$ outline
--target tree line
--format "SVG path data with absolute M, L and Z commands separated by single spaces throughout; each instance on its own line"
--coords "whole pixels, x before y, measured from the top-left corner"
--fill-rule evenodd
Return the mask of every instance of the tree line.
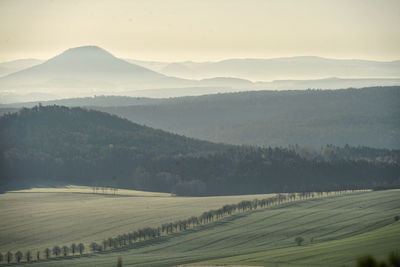
M 255 210 L 300 200 L 326 196 L 332 196 L 352 193 L 355 191 L 349 190 L 344 191 L 326 192 L 307 192 L 283 194 L 278 194 L 275 196 L 262 199 L 244 200 L 238 203 L 225 205 L 218 209 L 206 211 L 198 216 L 192 216 L 188 218 L 168 223 L 165 223 L 157 227 L 146 227 L 112 237 L 107 238 L 100 242 L 90 242 L 88 251 L 83 243 L 67 245 L 60 246 L 56 245 L 52 248 L 47 248 L 42 251 L 37 251 L 33 252 L 29 250 L 24 253 L 20 251 L 14 253 L 9 251 L 4 254 L 0 253 L 0 262 L 12 263 L 13 262 L 18 263 L 45 260 L 52 258 L 83 255 L 85 253 L 93 253 L 117 249 L 128 246 L 132 246 L 135 243 L 156 239 L 175 233 L 180 232 L 213 222 L 236 213 L 243 213 L 249 211 Z

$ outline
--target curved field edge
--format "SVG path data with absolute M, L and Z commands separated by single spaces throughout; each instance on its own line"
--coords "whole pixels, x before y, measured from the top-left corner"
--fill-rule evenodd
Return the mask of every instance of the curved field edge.
M 96 186 L 90 187 L 86 186 L 68 185 L 67 186 L 57 187 L 39 187 L 26 189 L 7 191 L 7 193 L 71 193 L 92 194 L 96 194 L 106 196 L 122 196 L 145 197 L 171 197 L 175 195 L 168 193 L 154 192 L 125 189 L 106 187 Z
M 294 238 L 301 235 L 306 240 L 304 244 L 308 246 L 312 237 L 315 245 L 326 242 L 348 238 L 375 230 L 393 223 L 393 217 L 400 213 L 400 190 L 390 190 L 308 200 L 290 203 L 280 206 L 234 215 L 213 223 L 175 234 L 148 242 L 136 244 L 131 248 L 126 248 L 119 250 L 93 254 L 82 257 L 75 257 L 59 258 L 36 263 L 41 266 L 110 266 L 116 264 L 117 258 L 121 256 L 125 266 L 171 266 L 224 258 L 234 256 L 286 248 L 298 249 L 295 244 Z M 329 256 L 324 264 L 329 264 Z M 240 265 L 249 265 L 244 263 Z
M 288 248 L 270 250 L 219 259 L 197 263 L 192 265 L 187 265 L 187 267 L 216 266 L 240 265 L 257 266 L 317 266 L 354 266 L 358 258 L 367 254 L 370 254 L 381 260 L 385 259 L 390 251 L 396 250 L 400 250 L 400 222 L 397 222 L 369 232 L 346 238 L 340 240 L 328 241 L 316 244 L 312 244 L 304 246 L 296 246 Z
M 216 209 L 228 204 L 235 204 L 243 200 L 271 197 L 275 194 L 210 197 L 186 197 L 164 196 L 164 194 L 119 189 L 115 197 L 109 188 L 105 194 L 100 193 L 94 194 L 91 188 L 74 186 L 69 188 L 40 188 L 0 194 L 0 210 L 1 214 L 0 225 L 0 252 L 4 254 L 9 250 L 15 252 L 19 250 L 23 252 L 29 250 L 33 252 L 56 246 L 70 245 L 74 243 L 84 243 L 87 248 L 91 242 L 102 242 L 102 240 L 145 227 L 157 227 L 164 223 L 169 223 L 177 220 L 186 219 L 191 216 L 196 216 L 211 209 Z

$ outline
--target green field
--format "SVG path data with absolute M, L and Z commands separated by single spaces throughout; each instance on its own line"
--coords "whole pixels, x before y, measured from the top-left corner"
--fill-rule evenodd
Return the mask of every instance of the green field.
M 355 262 L 350 259 L 364 256 L 366 252 L 373 254 L 381 260 L 385 260 L 388 253 L 388 249 L 400 249 L 400 223 L 397 222 L 372 231 L 343 239 L 305 245 L 300 247 L 296 246 L 286 248 L 270 250 L 231 257 L 204 262 L 193 266 L 198 266 L 202 265 L 206 266 L 215 265 L 241 264 L 257 266 L 264 266 L 268 265 L 275 266 L 344 266 L 346 265 L 351 266 Z
M 330 266 L 353 265 L 357 257 L 366 253 L 371 253 L 380 258 L 385 257 L 389 251 L 400 248 L 400 222 L 394 223 L 394 216 L 400 214 L 400 190 L 359 193 L 348 195 L 299 201 L 268 208 L 233 215 L 216 222 L 154 240 L 137 243 L 132 247 L 75 257 L 58 258 L 31 264 L 37 266 L 115 266 L 118 256 L 122 257 L 124 266 L 172 266 L 182 264 L 194 264 L 213 265 L 217 264 L 273 266 Z M 246 197 L 185 198 L 167 197 L 128 197 L 112 198 L 98 195 L 80 194 L 71 194 L 68 202 L 65 195 L 57 194 L 58 202 L 51 202 L 61 209 L 52 217 L 49 211 L 46 215 L 47 219 L 41 220 L 44 229 L 51 229 L 56 217 L 63 217 L 57 220 L 61 225 L 54 234 L 52 229 L 38 243 L 45 242 L 50 245 L 65 245 L 61 240 L 66 240 L 67 233 L 77 236 L 70 241 L 79 242 L 83 239 L 93 240 L 92 236 L 101 235 L 99 229 L 107 229 L 105 221 L 113 230 L 108 229 L 108 234 L 123 232 L 123 227 L 132 228 L 131 223 L 135 221 L 139 224 L 154 223 L 175 220 L 184 213 L 189 214 L 198 213 L 203 209 L 209 209 L 230 201 L 235 203 Z M 35 228 L 30 226 L 28 220 L 23 223 L 14 219 L 15 225 L 7 227 L 8 231 L 3 230 L 5 224 L 3 219 L 1 241 L 5 240 L 5 232 L 15 235 L 19 230 L 28 235 Z M 123 217 L 123 205 L 118 208 L 121 217 L 114 218 L 101 210 L 111 210 L 104 207 L 108 201 L 122 201 L 119 205 L 131 203 L 132 207 Z M 97 207 L 91 214 L 82 214 L 74 220 L 63 216 L 71 216 L 80 209 L 79 202 L 86 207 Z M 24 193 L 14 193 L 6 197 L 9 201 L 23 199 Z M 12 205 L 14 212 L 10 214 L 8 221 L 13 217 L 19 217 L 20 221 L 25 216 Z M 296 246 L 294 240 L 299 235 L 305 239 L 304 246 Z M 81 230 L 76 226 L 72 230 L 68 223 L 80 221 L 85 230 Z M 49 197 L 49 193 L 32 193 L 42 197 L 42 202 Z M 96 217 L 94 221 L 99 223 L 90 226 L 87 219 L 92 216 Z M 135 209 L 137 218 L 127 222 Z M 27 196 L 26 202 L 32 201 L 33 196 Z M 40 223 L 39 214 L 35 224 Z M 93 202 L 100 202 L 98 208 Z M 31 204 L 26 203 L 27 207 L 32 208 Z M 115 208 L 115 202 L 109 206 Z M 18 207 L 25 207 L 22 202 Z M 6 241 L 2 247 L 8 246 Z M 87 218 L 82 222 L 82 216 Z
M 226 204 L 233 204 L 245 200 L 267 197 L 272 195 L 257 195 L 217 197 L 177 197 L 164 193 L 157 193 L 129 190 L 118 190 L 118 195 L 114 196 L 112 190 L 107 190 L 105 195 L 101 194 L 93 194 L 92 188 L 75 186 L 62 188 L 38 188 L 27 190 L 16 191 L 0 194 L 0 210 L 1 214 L 0 227 L 0 252 L 13 251 L 40 250 L 57 245 L 65 245 L 83 242 L 87 248 L 90 242 L 100 242 L 104 239 L 126 233 L 147 226 L 156 227 L 163 223 L 167 223 L 186 218 L 199 215 L 203 212 L 212 209 L 216 209 Z

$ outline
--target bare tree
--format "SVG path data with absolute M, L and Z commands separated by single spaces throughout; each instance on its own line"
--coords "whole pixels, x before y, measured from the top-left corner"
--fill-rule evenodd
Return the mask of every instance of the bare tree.
M 0 262 L 4 261 L 3 260 L 3 255 L 4 254 L 0 253 Z
M 10 263 L 12 261 L 13 257 L 13 253 L 9 251 L 8 251 L 5 256 L 7 260 L 7 263 Z
M 51 250 L 48 248 L 47 247 L 44 251 L 45 253 L 46 258 L 47 260 L 50 256 Z
M 23 256 L 23 253 L 21 251 L 17 251 L 15 254 L 15 256 L 18 264 L 19 263 L 20 263 L 21 260 Z
M 97 250 L 97 243 L 93 242 L 89 245 L 89 246 L 93 253 L 94 252 Z
M 74 242 L 71 246 L 71 251 L 73 255 L 76 253 L 77 247 L 75 243 Z
M 82 255 L 85 249 L 85 247 L 81 242 L 79 245 L 78 243 L 78 248 L 80 255 Z
M 67 256 L 69 252 L 69 247 L 64 245 L 62 248 L 63 254 L 63 256 Z
M 40 259 L 40 251 L 37 251 L 36 256 L 37 261 L 41 260 Z
M 59 246 L 54 246 L 52 251 L 53 253 L 56 257 L 60 255 L 59 254 L 61 253 L 61 250 Z
M 25 255 L 26 257 L 26 261 L 29 262 L 31 261 L 32 257 L 31 252 L 28 250 Z
M 103 246 L 103 250 L 106 250 L 107 248 L 108 242 L 106 239 L 102 241 Z
M 101 243 L 97 243 L 97 247 L 96 248 L 98 252 L 99 250 L 99 252 L 103 251 L 103 247 Z
M 108 238 L 107 242 L 108 240 L 108 245 L 111 249 L 112 247 L 114 242 L 113 238 Z

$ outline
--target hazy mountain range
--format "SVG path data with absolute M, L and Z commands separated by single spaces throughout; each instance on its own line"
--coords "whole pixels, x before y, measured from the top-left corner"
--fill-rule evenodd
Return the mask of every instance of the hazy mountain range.
M 276 90 L 318 88 L 323 89 L 332 89 L 354 87 L 400 85 L 400 61 L 386 62 L 380 62 L 360 60 L 338 60 L 315 57 L 301 57 L 270 59 L 234 59 L 217 62 L 209 62 L 203 63 L 187 62 L 169 63 L 126 60 L 119 59 L 103 49 L 95 46 L 84 46 L 69 49 L 61 54 L 43 62 L 36 60 L 24 60 L 2 63 L 0 69 L 7 68 L 5 72 L 13 70 L 19 70 L 10 74 L 0 77 L 0 95 L 1 103 L 47 100 L 70 97 L 84 97 L 96 95 L 123 95 L 141 97 L 172 97 L 255 90 Z M 258 80 L 265 82 L 252 82 Z
M 391 86 L 400 84 L 400 61 L 386 62 L 379 62 L 360 60 L 337 60 L 314 57 L 301 57 L 270 59 L 235 59 L 216 62 L 196 63 L 192 62 L 168 63 L 127 60 L 119 59 L 98 46 L 85 46 L 69 49 L 61 54 L 43 62 L 31 59 L 8 62 L 0 64 L 0 68 L 9 68 L 5 71 L 20 70 L 10 74 L 0 77 L 0 95 L 1 103 L 7 103 L 31 101 L 39 101 L 70 97 L 84 97 L 96 95 L 123 95 L 141 97 L 173 97 L 254 90 L 277 90 L 314 88 L 327 89 L 373 86 Z M 275 80 L 271 82 L 253 82 L 249 80 L 267 80 L 290 77 L 290 80 Z M 181 77 L 188 77 L 197 79 L 186 79 Z M 304 77 L 307 80 L 297 80 Z M 337 76 L 342 78 L 328 78 Z
M 241 78 L 256 81 L 267 81 L 293 79 L 298 80 L 321 79 L 329 77 L 354 78 L 393 78 L 400 77 L 400 60 L 388 62 L 383 62 L 353 59 L 332 59 L 313 56 L 300 56 L 298 57 L 287 57 L 267 59 L 259 59 L 255 58 L 245 59 L 231 59 L 215 62 L 182 62 L 168 63 L 147 61 L 127 60 L 130 62 L 140 65 L 167 75 L 190 79 L 202 79 L 216 77 L 216 76 Z

